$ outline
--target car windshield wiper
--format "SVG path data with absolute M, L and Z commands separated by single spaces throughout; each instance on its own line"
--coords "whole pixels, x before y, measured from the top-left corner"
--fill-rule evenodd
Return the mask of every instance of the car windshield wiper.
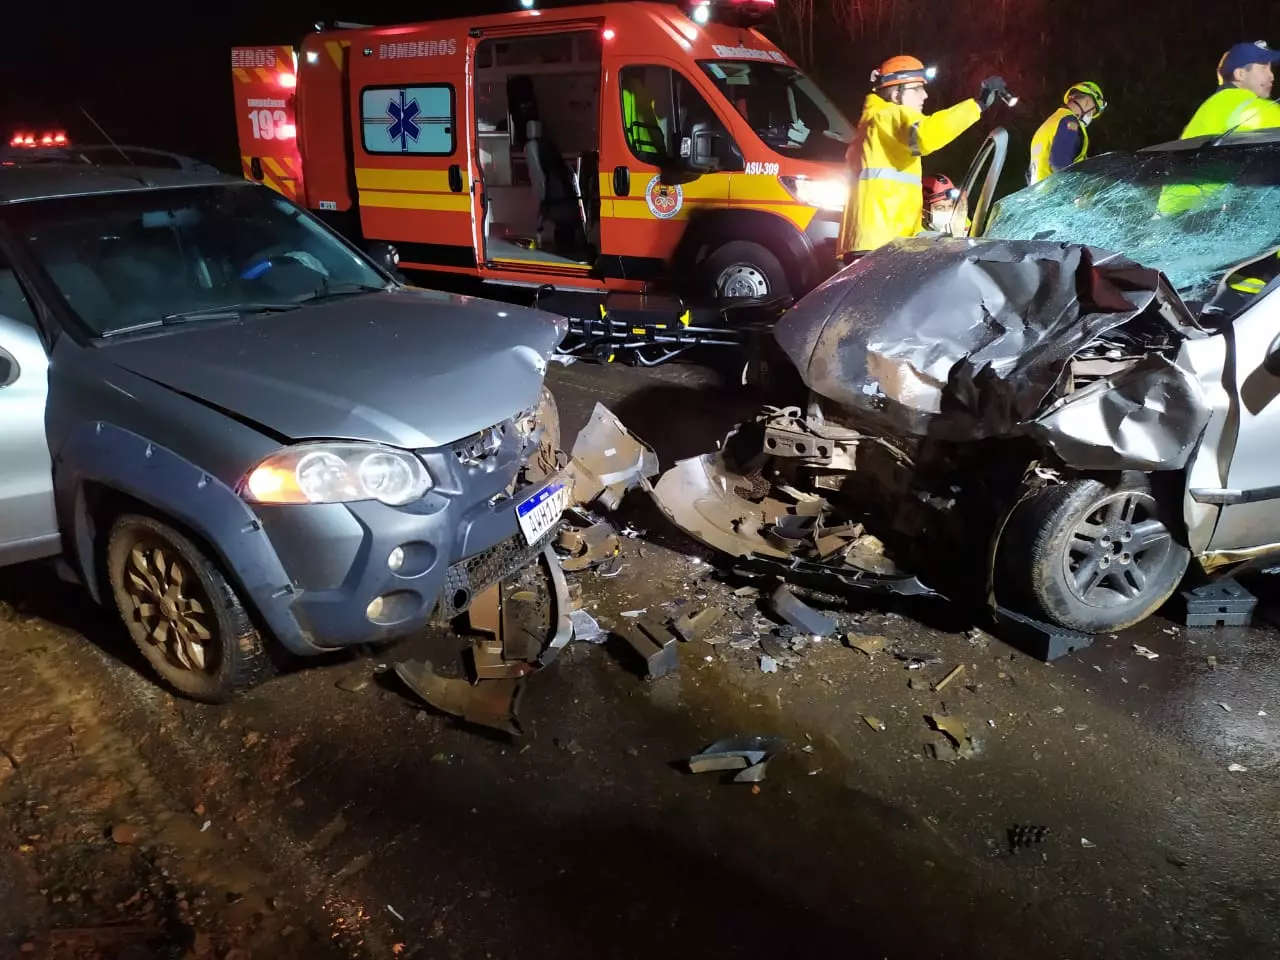
M 330 283 L 326 280 L 314 291 L 292 301 L 297 304 L 342 296 L 348 296 L 362 293 L 381 292 L 391 289 L 391 285 L 374 285 L 355 282 Z
M 297 304 L 263 303 L 256 303 L 230 304 L 224 307 L 202 308 L 168 314 L 162 317 L 119 328 L 104 331 L 100 336 L 104 338 L 112 337 L 189 322 L 236 319 L 246 315 L 283 312 L 297 309 Z

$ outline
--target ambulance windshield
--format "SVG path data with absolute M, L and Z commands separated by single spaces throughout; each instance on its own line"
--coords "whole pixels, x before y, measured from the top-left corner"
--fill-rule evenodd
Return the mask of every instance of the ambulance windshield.
M 718 60 L 699 63 L 731 106 L 738 111 L 767 146 L 783 156 L 822 162 L 841 162 L 854 135 L 854 127 L 827 98 L 812 80 L 799 70 L 781 63 Z

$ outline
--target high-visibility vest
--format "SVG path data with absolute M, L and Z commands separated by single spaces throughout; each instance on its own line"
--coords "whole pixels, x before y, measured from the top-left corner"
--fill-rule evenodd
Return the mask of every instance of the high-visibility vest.
M 1274 127 L 1280 127 L 1280 104 L 1259 97 L 1248 90 L 1232 86 L 1220 89 L 1203 102 L 1182 132 L 1181 138 L 1186 139 L 1225 133 L 1233 128 L 1243 131 Z
M 1068 107 L 1064 106 L 1056 111 L 1038 128 L 1031 143 L 1030 160 L 1027 179 L 1029 185 L 1037 183 L 1051 175 L 1054 171 L 1051 161 L 1053 145 L 1063 120 L 1074 121 L 1082 136 L 1080 148 L 1072 163 L 1082 161 L 1087 155 L 1089 144 L 1087 127 Z

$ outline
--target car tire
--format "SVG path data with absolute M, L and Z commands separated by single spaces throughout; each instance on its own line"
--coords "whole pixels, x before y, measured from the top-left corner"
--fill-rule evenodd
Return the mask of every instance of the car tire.
M 1001 570 L 1016 583 L 1015 595 L 1028 608 L 1026 613 L 1065 628 L 1088 633 L 1114 632 L 1142 621 L 1164 604 L 1180 583 L 1190 561 L 1190 551 L 1176 536 L 1178 525 L 1169 510 L 1154 496 L 1148 478 L 1141 474 L 1128 474 L 1111 485 L 1090 478 L 1050 486 L 1019 505 L 1001 543 Z
M 126 513 L 115 520 L 109 536 L 106 554 L 106 574 L 120 615 L 139 650 L 162 680 L 180 695 L 206 703 L 226 703 L 237 693 L 269 677 L 275 670 L 261 637 L 239 597 L 215 564 L 186 536 L 152 517 Z
M 785 270 L 779 259 L 766 246 L 748 241 L 732 241 L 714 249 L 702 262 L 701 274 L 705 288 L 710 295 L 725 299 L 745 297 L 773 297 L 790 295 L 790 284 Z

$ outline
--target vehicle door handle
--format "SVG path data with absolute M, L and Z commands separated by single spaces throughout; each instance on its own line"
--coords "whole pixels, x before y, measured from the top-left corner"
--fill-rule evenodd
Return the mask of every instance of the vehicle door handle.
M 448 169 L 448 183 L 451 191 L 457 193 L 461 193 L 463 184 L 461 170 L 459 164 L 453 164 Z
M 628 166 L 616 166 L 613 171 L 613 182 L 614 192 L 616 196 L 625 197 L 630 195 L 630 179 Z

